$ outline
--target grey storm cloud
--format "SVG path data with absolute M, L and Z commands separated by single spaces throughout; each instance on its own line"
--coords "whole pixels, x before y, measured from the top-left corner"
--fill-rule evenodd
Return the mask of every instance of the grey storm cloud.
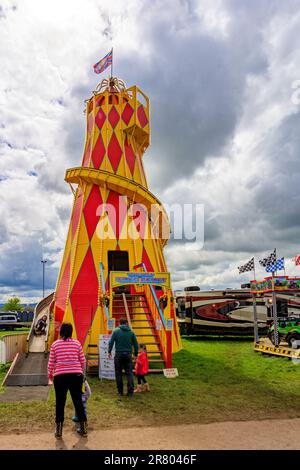
M 0 78 L 0 101 L 6 104 L 0 110 L 1 133 L 0 190 L 5 191 L 2 197 L 0 239 L 0 295 L 21 292 L 29 297 L 38 296 L 41 289 L 41 257 L 45 252 L 49 260 L 46 279 L 49 291 L 55 287 L 73 199 L 64 177 L 66 168 L 80 165 L 85 139 L 84 100 L 90 96 L 97 80 L 107 75 L 95 77 L 91 65 L 114 44 L 114 74 L 125 80 L 128 86 L 136 84 L 149 96 L 151 103 L 152 144 L 143 158 L 150 188 L 164 203 L 204 203 L 204 248 L 190 252 L 185 250 L 186 240 L 170 240 L 165 254 L 175 287 L 194 281 L 210 287 L 235 285 L 247 278 L 237 277 L 236 266 L 253 255 L 260 256 L 276 247 L 286 256 L 294 254 L 299 243 L 299 172 L 299 108 L 288 108 L 288 91 L 293 80 L 299 79 L 300 57 L 298 53 L 299 7 L 296 1 L 262 0 L 226 0 L 217 2 L 189 0 L 142 1 L 114 4 L 92 1 L 88 12 L 84 2 L 77 0 L 70 23 L 69 12 L 62 7 L 59 16 L 51 1 L 46 3 L 48 15 L 45 20 L 43 10 L 34 20 L 24 2 L 15 2 L 17 9 L 0 7 L 0 44 L 10 43 L 11 54 L 3 53 L 3 72 Z M 85 15 L 76 15 L 76 8 L 81 8 Z M 18 230 L 13 233 L 17 213 Z M 16 67 L 22 68 L 22 76 L 16 72 Z

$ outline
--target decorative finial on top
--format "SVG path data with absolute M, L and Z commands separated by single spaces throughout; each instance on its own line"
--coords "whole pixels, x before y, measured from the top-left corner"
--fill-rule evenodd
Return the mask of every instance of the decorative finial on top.
M 108 77 L 110 78 L 105 78 L 98 84 L 93 92 L 94 96 L 100 93 L 105 91 L 116 92 L 120 92 L 125 91 L 126 87 L 126 85 L 124 81 L 116 77 Z

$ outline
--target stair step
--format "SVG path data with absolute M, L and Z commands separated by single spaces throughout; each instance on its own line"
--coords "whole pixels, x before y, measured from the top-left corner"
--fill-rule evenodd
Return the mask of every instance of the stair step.
M 135 336 L 140 337 L 152 337 L 155 335 L 151 334 L 138 334 Z
M 149 326 L 144 326 L 146 327 L 140 326 L 141 327 L 138 326 L 134 328 L 137 329 L 148 329 L 155 330 L 155 327 Z

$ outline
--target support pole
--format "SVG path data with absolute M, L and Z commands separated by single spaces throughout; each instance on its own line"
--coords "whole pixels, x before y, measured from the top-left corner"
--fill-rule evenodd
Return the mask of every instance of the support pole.
M 257 343 L 259 342 L 258 325 L 257 313 L 256 298 L 256 294 L 253 294 L 253 312 L 254 330 L 254 339 L 255 343 Z
M 276 301 L 276 296 L 274 280 L 274 272 L 272 272 L 272 308 L 273 312 L 274 332 L 274 338 L 275 346 L 277 347 L 279 343 L 278 328 L 277 306 Z

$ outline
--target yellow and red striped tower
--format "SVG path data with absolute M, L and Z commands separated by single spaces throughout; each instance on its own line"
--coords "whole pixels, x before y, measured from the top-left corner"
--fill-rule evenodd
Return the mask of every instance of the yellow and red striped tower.
M 149 98 L 135 86 L 128 88 L 117 77 L 102 80 L 86 104 L 86 138 L 81 167 L 67 169 L 65 179 L 71 186 L 74 196 L 74 201 L 66 244 L 52 309 L 53 328 L 50 342 L 57 338 L 60 325 L 64 320 L 74 324 L 75 334 L 89 356 L 98 354 L 97 347 L 99 334 L 111 331 L 113 318 L 116 325 L 121 314 L 127 316 L 140 341 L 147 342 L 149 354 L 170 366 L 172 353 L 180 349 L 181 343 L 163 250 L 168 238 L 161 234 L 161 223 L 168 223 L 163 207 L 158 200 L 148 189 L 142 158 L 150 142 Z M 78 185 L 75 190 L 72 185 Z

